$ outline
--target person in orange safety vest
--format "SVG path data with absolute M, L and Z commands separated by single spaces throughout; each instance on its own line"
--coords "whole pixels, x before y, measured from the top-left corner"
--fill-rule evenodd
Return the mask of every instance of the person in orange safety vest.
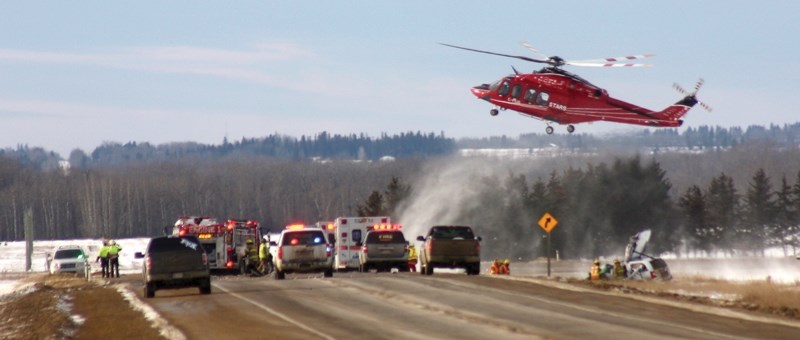
M 505 259 L 502 263 L 500 267 L 499 274 L 506 275 L 510 275 L 510 261 L 509 259 Z
M 592 266 L 591 265 L 590 278 L 592 280 L 600 280 L 601 278 L 601 270 L 600 263 L 599 259 L 595 259 Z
M 494 275 L 502 274 L 501 273 L 502 263 L 499 259 L 495 259 L 489 269 L 489 274 Z

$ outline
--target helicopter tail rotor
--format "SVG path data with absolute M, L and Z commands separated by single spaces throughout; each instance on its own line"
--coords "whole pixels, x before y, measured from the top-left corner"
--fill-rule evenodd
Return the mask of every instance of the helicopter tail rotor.
M 673 88 L 682 94 L 693 99 L 697 100 L 696 95 L 697 93 L 702 87 L 704 83 L 704 79 L 700 78 L 697 82 L 694 87 L 694 91 L 689 92 L 682 87 L 676 83 L 673 84 Z M 710 106 L 705 103 L 701 101 L 696 101 L 699 105 L 709 112 L 711 112 L 714 110 Z

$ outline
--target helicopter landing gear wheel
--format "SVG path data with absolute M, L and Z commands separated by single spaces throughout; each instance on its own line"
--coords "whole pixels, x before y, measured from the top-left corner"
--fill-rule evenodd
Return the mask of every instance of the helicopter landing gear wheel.
M 549 135 L 553 133 L 554 132 L 554 128 L 551 126 L 547 126 L 545 132 Z
M 575 131 L 575 127 L 572 125 L 568 125 L 567 128 L 567 132 L 569 133 L 573 133 Z
M 493 116 L 497 116 L 499 113 L 500 112 L 496 109 L 492 109 L 491 111 L 490 109 L 490 115 Z

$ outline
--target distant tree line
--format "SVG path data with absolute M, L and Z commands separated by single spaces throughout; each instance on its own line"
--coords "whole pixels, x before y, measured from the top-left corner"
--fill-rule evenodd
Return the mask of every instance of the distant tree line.
M 294 221 L 311 223 L 349 214 L 355 215 L 359 202 L 374 188 L 389 182 L 392 177 L 412 177 L 420 161 L 411 159 L 400 162 L 330 162 L 292 161 L 260 157 L 232 156 L 214 161 L 186 158 L 170 161 L 133 163 L 123 167 L 119 166 L 94 167 L 86 170 L 56 171 L 30 171 L 14 160 L 0 157 L 0 240 L 19 240 L 23 238 L 23 212 L 28 208 L 33 209 L 37 239 L 59 239 L 112 237 L 116 238 L 161 235 L 164 226 L 173 224 L 180 215 L 206 215 L 222 219 L 239 218 L 259 220 L 267 228 L 276 229 Z
M 360 134 L 339 135 L 322 132 L 316 135 L 296 137 L 274 134 L 258 138 L 245 138 L 231 142 L 226 138 L 218 145 L 193 142 L 176 142 L 158 145 L 145 142 L 106 142 L 88 153 L 77 148 L 68 155 L 60 155 L 42 148 L 20 145 L 15 148 L 0 149 L 0 157 L 15 159 L 26 167 L 43 170 L 54 170 L 58 168 L 60 159 L 64 156 L 72 167 L 84 169 L 94 166 L 121 165 L 144 161 L 162 161 L 187 157 L 212 160 L 235 155 L 259 156 L 290 160 L 325 159 L 377 160 L 386 156 L 397 158 L 418 157 L 436 157 L 449 155 L 462 148 L 490 149 L 495 148 L 547 148 L 556 147 L 580 151 L 613 150 L 666 150 L 672 148 L 727 148 L 755 142 L 768 142 L 778 147 L 792 147 L 800 143 L 800 123 L 782 125 L 756 126 L 727 128 L 703 126 L 696 128 L 689 128 L 679 134 L 677 129 L 643 129 L 639 132 L 600 137 L 587 134 L 561 134 L 549 135 L 542 133 L 523 134 L 516 138 L 504 136 L 452 139 L 442 133 L 409 132 L 391 135 L 384 133 L 376 137 Z

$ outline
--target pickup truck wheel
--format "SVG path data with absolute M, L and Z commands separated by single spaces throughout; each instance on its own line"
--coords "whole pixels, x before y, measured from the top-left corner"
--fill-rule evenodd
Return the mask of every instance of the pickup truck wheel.
M 429 275 L 429 276 L 433 274 L 433 267 L 429 266 L 426 266 L 425 271 L 425 275 Z
M 479 275 L 480 271 L 480 266 L 479 264 L 477 265 L 469 265 L 466 267 L 465 267 L 467 275 Z
M 285 273 L 282 271 L 276 269 L 274 273 L 274 279 L 278 280 L 282 280 L 285 279 Z
M 149 282 L 147 282 L 144 287 L 144 294 L 146 298 L 153 298 L 155 295 L 155 290 L 156 292 L 155 286 L 153 283 Z
M 211 285 L 210 278 L 208 278 L 201 281 L 198 288 L 201 294 L 206 295 L 211 294 Z
M 324 272 L 324 277 L 328 278 L 333 277 L 333 270 L 332 268 L 330 269 L 326 269 Z

